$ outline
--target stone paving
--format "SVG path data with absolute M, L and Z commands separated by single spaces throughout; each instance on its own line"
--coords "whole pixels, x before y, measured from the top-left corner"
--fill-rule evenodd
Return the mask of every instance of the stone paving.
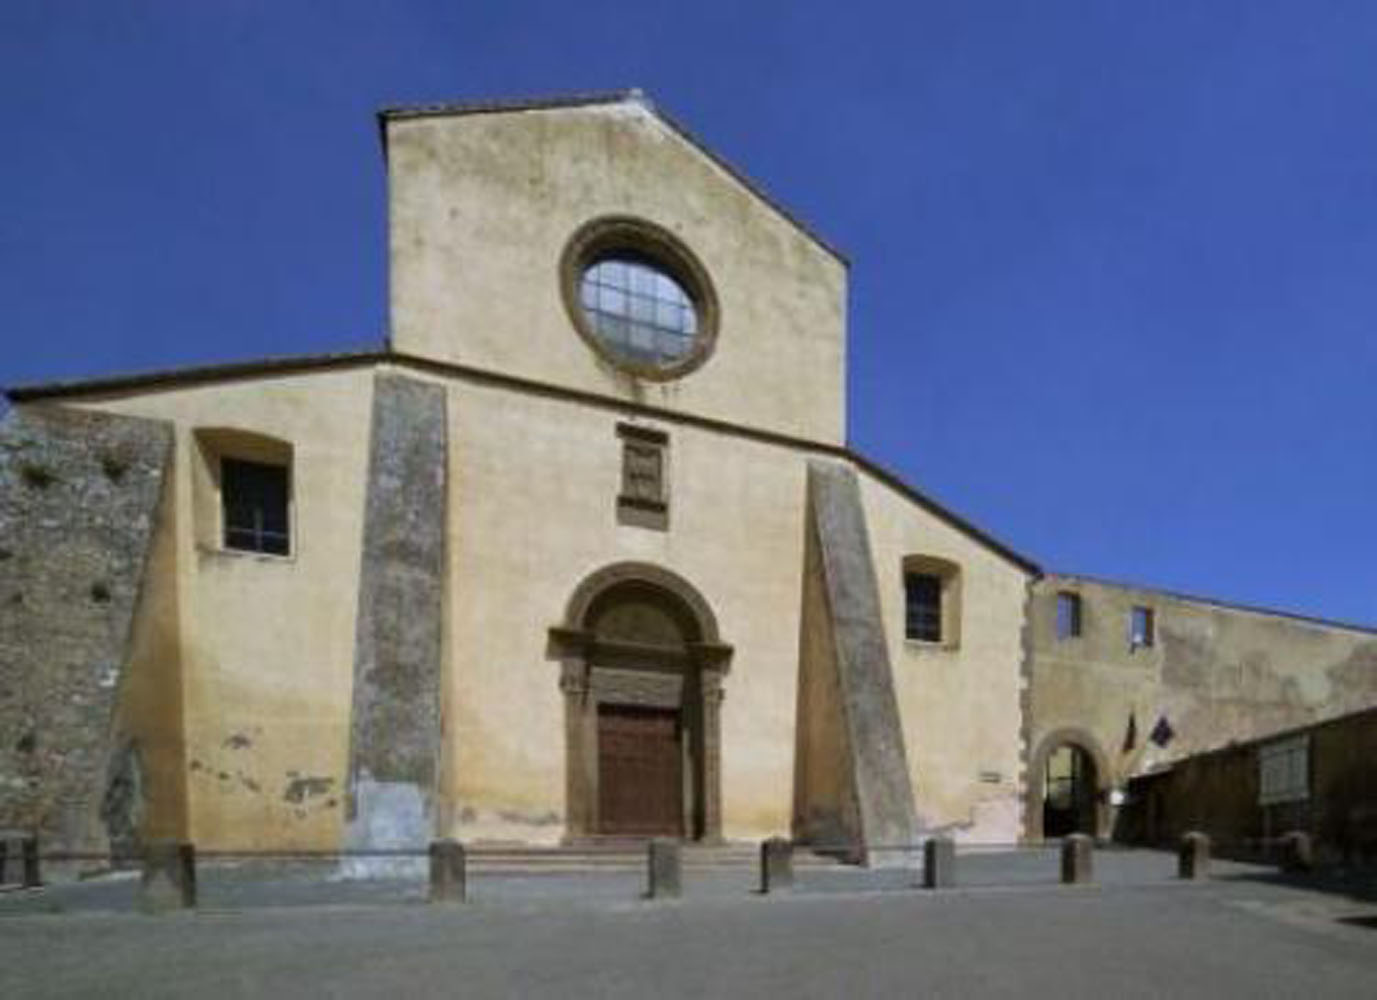
M 468 905 L 427 906 L 419 879 L 337 880 L 323 864 L 208 866 L 201 871 L 201 908 L 193 913 L 147 916 L 132 911 L 138 880 L 127 875 L 36 891 L 0 893 L 0 996 L 341 996 L 459 994 L 465 996 L 895 996 L 1377 996 L 1377 881 L 1282 878 L 1269 869 L 1215 862 L 1215 879 L 1201 884 L 1174 880 L 1174 856 L 1153 852 L 1099 852 L 1093 886 L 1060 886 L 1054 850 L 962 854 L 959 887 L 935 892 L 911 889 L 912 872 L 802 866 L 794 893 L 763 898 L 755 890 L 755 871 L 741 866 L 685 868 L 685 898 L 671 902 L 642 900 L 643 874 L 629 870 L 539 873 L 503 870 L 473 872 Z

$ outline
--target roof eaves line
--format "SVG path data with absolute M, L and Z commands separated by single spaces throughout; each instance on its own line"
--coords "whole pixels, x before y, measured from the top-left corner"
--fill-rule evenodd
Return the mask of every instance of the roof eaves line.
M 913 502 L 968 537 L 994 552 L 1034 578 L 1041 578 L 1045 571 L 1035 562 L 925 493 L 921 491 L 896 474 L 858 451 L 848 447 L 843 450 L 847 456 L 865 471 L 903 494 Z
M 0 392 L 13 403 L 31 402 L 43 399 L 126 391 L 175 383 L 191 383 L 248 378 L 258 375 L 301 371 L 368 363 L 385 360 L 391 356 L 387 351 L 376 350 L 279 356 L 252 360 L 207 364 L 97 377 L 89 379 L 77 379 L 4 387 Z
M 1047 570 L 1047 579 L 1061 579 L 1069 581 L 1079 581 L 1126 590 L 1134 590 L 1188 603 L 1207 605 L 1227 610 L 1244 612 L 1270 617 L 1281 618 L 1328 628 L 1377 635 L 1377 626 L 1328 618 L 1280 609 L 1254 605 L 1196 594 L 1192 594 L 1151 585 L 1084 574 Z
M 250 378 L 263 375 L 299 373 L 366 364 L 389 364 L 460 377 L 484 379 L 518 391 L 541 391 L 613 408 L 644 413 L 652 417 L 770 442 L 846 460 L 903 494 L 909 500 L 1034 577 L 1042 577 L 1041 567 L 850 446 L 808 439 L 694 414 L 681 413 L 640 403 L 412 355 L 392 350 L 368 351 L 292 356 L 174 369 L 81 381 L 55 382 L 3 389 L 5 396 L 14 403 L 134 391 L 177 385 Z

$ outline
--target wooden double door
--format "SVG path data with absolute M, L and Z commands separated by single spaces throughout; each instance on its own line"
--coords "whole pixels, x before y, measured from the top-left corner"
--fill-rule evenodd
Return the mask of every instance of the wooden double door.
M 684 833 L 684 756 L 681 711 L 670 709 L 605 704 L 598 706 L 598 828 L 603 835 L 681 837 Z

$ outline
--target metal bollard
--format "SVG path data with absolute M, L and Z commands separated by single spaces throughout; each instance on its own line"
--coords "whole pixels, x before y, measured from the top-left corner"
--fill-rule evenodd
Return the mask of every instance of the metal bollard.
M 146 845 L 139 898 L 141 910 L 151 913 L 195 908 L 197 900 L 195 853 L 194 845 L 175 841 L 153 841 Z
M 1309 833 L 1302 831 L 1291 831 L 1280 837 L 1280 865 L 1283 871 L 1292 872 L 1307 872 L 1312 870 L 1314 866 L 1313 842 Z
M 466 901 L 466 853 L 462 843 L 452 838 L 432 842 L 429 846 L 429 902 L 434 903 L 457 903 Z
M 1093 851 L 1094 841 L 1089 835 L 1076 833 L 1064 838 L 1061 851 L 1061 882 L 1069 884 L 1086 883 L 1093 880 Z
M 776 837 L 762 841 L 760 851 L 760 890 L 762 894 L 778 891 L 786 891 L 793 888 L 794 876 L 792 860 L 793 848 L 792 842 L 785 838 Z
M 1202 880 L 1208 878 L 1210 861 L 1210 838 L 1202 832 L 1194 831 L 1184 834 L 1179 845 L 1178 860 L 1178 877 L 1187 880 Z
M 682 851 L 680 841 L 657 837 L 649 842 L 647 850 L 648 865 L 647 874 L 648 881 L 646 897 L 651 899 L 676 898 L 681 895 L 682 881 Z
M 932 837 L 925 842 L 923 857 L 923 887 L 928 889 L 947 888 L 955 885 L 955 842 L 949 837 Z

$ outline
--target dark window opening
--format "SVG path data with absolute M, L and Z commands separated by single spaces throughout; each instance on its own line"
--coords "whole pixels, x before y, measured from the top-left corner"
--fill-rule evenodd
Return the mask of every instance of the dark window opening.
M 1134 647 L 1152 647 L 1155 643 L 1155 623 L 1152 609 L 1136 605 L 1132 610 L 1130 618 L 1130 645 Z
M 1060 592 L 1057 596 L 1057 608 L 1056 631 L 1058 639 L 1065 639 L 1079 637 L 1082 633 L 1082 602 L 1079 594 L 1068 592 Z
M 942 642 L 942 599 L 943 581 L 941 577 L 933 574 L 911 573 L 905 575 L 905 625 L 907 638 L 927 642 Z
M 221 458 L 221 490 L 223 506 L 224 546 L 228 549 L 288 556 L 290 548 L 289 515 L 289 471 L 287 467 L 237 459 Z

